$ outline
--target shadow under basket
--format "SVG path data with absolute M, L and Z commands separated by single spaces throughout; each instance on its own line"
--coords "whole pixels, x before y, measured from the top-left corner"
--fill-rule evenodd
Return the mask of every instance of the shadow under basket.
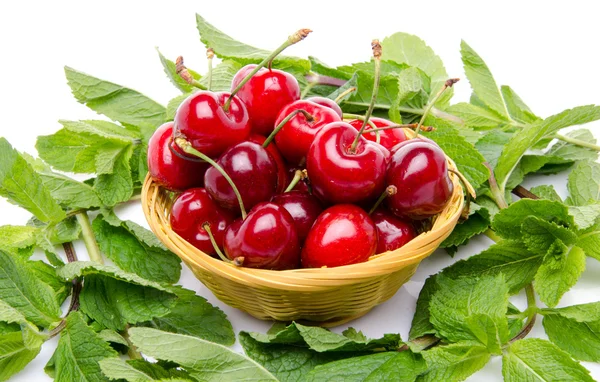
M 185 262 L 199 280 L 211 290 L 218 299 L 231 306 L 242 310 L 259 319 L 283 321 L 298 321 L 308 324 L 323 326 L 334 326 L 342 324 L 364 315 L 374 307 L 392 297 L 397 291 L 414 273 L 420 262 L 434 251 L 455 227 L 464 207 L 464 189 L 456 174 L 450 173 L 454 186 L 454 192 L 446 208 L 436 217 L 431 230 L 420 235 L 401 248 L 373 256 L 367 262 L 339 267 L 277 271 L 237 267 L 206 254 L 185 241 L 170 228 L 169 217 L 174 195 L 158 185 L 148 176 L 145 181 L 142 192 L 142 202 L 144 213 L 152 230 L 165 245 Z M 454 163 L 448 159 L 449 168 L 456 170 Z M 471 186 L 467 184 L 468 191 L 472 193 Z

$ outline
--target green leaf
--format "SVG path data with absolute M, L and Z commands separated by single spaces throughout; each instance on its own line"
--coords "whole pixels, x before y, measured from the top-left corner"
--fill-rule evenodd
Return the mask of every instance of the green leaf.
M 577 237 L 572 231 L 555 223 L 544 220 L 534 216 L 529 216 L 522 220 L 522 226 L 521 231 L 522 235 L 522 239 L 530 251 L 541 254 L 545 254 L 549 249 L 553 242 L 557 239 L 561 240 L 564 244 L 569 245 L 575 244 Z
M 107 358 L 100 361 L 99 364 L 103 374 L 112 380 L 124 380 L 128 382 L 142 382 L 168 380 L 173 381 L 172 377 L 182 377 L 176 381 L 193 381 L 184 377 L 187 376 L 185 372 L 177 370 L 173 372 L 165 370 L 158 365 L 149 363 L 142 360 L 127 361 L 117 358 Z
M 547 335 L 552 342 L 578 360 L 593 362 L 600 362 L 600 315 L 596 315 L 593 321 L 580 321 L 561 315 L 560 309 L 555 309 L 552 314 L 544 315 L 543 325 Z
M 600 224 L 598 224 L 582 232 L 581 232 L 577 242 L 577 246 L 581 248 L 585 251 L 586 255 L 593 257 L 600 260 Z
M 104 205 L 110 207 L 122 202 L 129 200 L 133 194 L 133 181 L 129 162 L 133 152 L 133 147 L 130 146 L 125 149 L 116 157 L 112 173 L 108 174 L 102 174 L 97 177 L 94 182 L 94 188 Z
M 475 145 L 476 149 L 483 155 L 492 168 L 496 167 L 499 159 L 504 148 L 511 138 L 512 134 L 497 130 L 493 130 L 482 137 Z
M 27 264 L 24 260 L 0 251 L 0 300 L 11 306 L 19 311 L 30 321 L 39 326 L 48 327 L 52 324 L 60 320 L 60 316 L 61 312 L 59 304 L 55 297 L 53 289 L 50 286 L 39 280 L 35 272 L 28 268 Z
M 26 341 L 24 338 L 25 334 L 19 331 L 0 334 L 0 381 L 6 381 L 12 376 L 20 371 L 39 354 L 42 345 L 44 341 L 40 336 L 33 336 L 32 340 Z
M 409 339 L 413 340 L 420 337 L 431 334 L 436 334 L 436 330 L 431 323 L 430 306 L 431 297 L 440 289 L 436 281 L 436 275 L 433 275 L 428 277 L 423 286 L 418 297 L 409 335 Z
M 481 58 L 465 41 L 461 41 L 461 54 L 465 72 L 468 79 L 474 92 L 480 100 L 488 107 L 495 112 L 502 118 L 508 120 L 510 117 L 505 103 L 501 93 L 489 69 L 485 63 Z
M 555 189 L 553 185 L 540 185 L 531 188 L 530 191 L 537 196 L 542 199 L 544 199 L 558 202 L 562 202 L 562 198 L 558 194 Z
M 234 344 L 235 340 L 235 335 L 232 328 L 231 323 L 227 320 L 227 316 L 218 308 L 213 306 L 203 297 L 196 295 L 195 292 L 181 288 L 173 288 L 171 291 L 177 294 L 178 298 L 175 304 L 166 315 L 160 317 L 156 317 L 152 320 L 141 325 L 146 326 L 150 326 L 164 331 L 198 337 L 213 342 L 229 346 Z
M 97 333 L 97 334 L 100 338 L 106 342 L 109 342 L 115 344 L 121 345 L 128 349 L 129 345 L 125 338 L 115 331 L 110 329 L 104 329 Z
M 81 292 L 80 299 L 81 310 L 91 318 L 110 329 L 117 330 L 124 330 L 128 324 L 134 324 L 151 320 L 156 317 L 164 316 L 170 312 L 170 308 L 175 304 L 175 295 L 149 287 L 132 284 L 106 276 L 96 275 L 86 275 L 84 286 Z
M 446 111 L 461 118 L 466 125 L 476 130 L 489 130 L 504 127 L 508 122 L 492 110 L 469 103 L 463 103 L 465 102 L 452 105 L 446 109 Z M 496 130 L 494 131 L 501 132 L 500 130 Z
M 236 61 L 230 60 L 224 60 L 215 67 L 212 72 L 212 76 L 211 91 L 221 91 L 230 92 L 233 78 L 235 75 L 243 66 L 242 64 Z M 204 77 L 200 82 L 204 86 L 208 87 L 208 78 Z
M 405 108 L 414 109 L 422 109 L 427 103 L 429 96 L 431 82 L 424 72 L 414 67 L 410 67 L 402 71 L 397 75 L 398 87 L 398 93 L 388 113 L 391 120 L 398 123 L 411 122 L 416 119 L 422 118 L 418 114 L 402 112 Z
M 56 301 L 61 305 L 71 293 L 72 283 L 67 283 L 56 275 L 56 268 L 42 261 L 28 261 L 27 266 L 39 280 L 50 286 L 54 292 Z
M 106 222 L 102 216 L 98 216 L 93 222 L 92 227 L 100 248 L 103 253 L 118 266 L 125 271 L 138 274 L 140 277 L 157 282 L 174 283 L 179 280 L 181 270 L 180 259 L 160 246 L 154 246 L 156 239 L 151 241 L 152 247 L 143 241 L 148 238 L 149 232 L 144 232 L 142 227 L 133 224 L 135 231 L 130 231 L 125 227 L 116 227 Z M 145 235 L 141 237 L 135 235 L 136 231 Z
M 567 187 L 570 195 L 569 199 L 571 203 L 577 206 L 585 205 L 595 201 L 600 201 L 600 163 L 583 161 L 578 163 L 569 175 L 568 180 Z
M 545 260 L 539 269 L 535 277 L 535 285 L 540 298 L 547 306 L 552 307 L 556 306 L 562 297 L 578 280 L 585 269 L 586 258 L 583 250 L 578 247 L 567 248 L 563 243 L 562 251 L 558 265 L 555 261 Z M 552 247 L 549 252 L 553 250 Z
M 182 77 L 177 74 L 176 69 L 176 63 L 168 59 L 162 54 L 158 48 L 156 48 L 158 54 L 165 73 L 174 86 L 180 90 L 184 93 L 190 92 L 196 88 L 192 85 L 188 84 Z M 188 71 L 196 81 L 202 77 L 198 73 L 188 68 Z
M 193 94 L 193 92 L 189 92 L 191 93 L 185 93 L 181 95 L 179 95 L 169 101 L 167 105 L 166 114 L 166 120 L 171 121 L 173 121 L 175 117 L 176 111 L 183 101 Z
M 66 218 L 65 212 L 61 209 L 59 205 L 52 197 L 48 189 L 44 186 L 41 178 L 26 161 L 10 144 L 5 138 L 0 138 L 0 196 L 8 198 L 10 202 L 18 205 L 26 209 L 33 214 L 39 219 L 46 222 L 52 221 L 56 222 Z
M 433 382 L 442 381 L 446 382 L 463 381 L 486 365 L 490 358 L 490 354 L 485 347 L 480 345 L 466 342 L 434 347 L 422 353 L 423 356 L 427 363 L 427 372 L 417 380 L 420 382 Z
M 489 227 L 490 223 L 489 214 L 486 216 L 482 216 L 481 214 L 475 213 L 468 218 L 467 220 L 456 225 L 450 236 L 445 239 L 440 246 L 442 248 L 457 247 L 468 243 L 469 239 L 486 231 Z
M 141 138 L 140 134 L 113 123 L 101 120 L 88 120 L 78 121 L 60 120 L 59 122 L 65 129 L 78 134 L 82 133 L 86 134 L 95 135 L 103 138 L 116 144 L 120 143 L 124 145 L 130 144 Z
M 312 56 L 308 56 L 311 66 L 311 71 L 322 75 L 342 79 L 349 80 L 355 72 L 353 71 L 349 73 L 338 68 L 333 68 L 316 58 Z
M 342 104 L 345 111 L 356 112 L 362 111 L 367 109 L 371 101 L 374 81 L 373 75 L 362 71 L 358 71 L 349 82 L 327 97 L 334 98 L 343 91 L 342 88 L 347 89 L 351 87 L 355 87 L 358 89 L 350 95 Z M 395 103 L 398 98 L 399 90 L 398 75 L 388 75 L 386 76 L 381 76 L 379 89 L 376 100 L 376 107 L 383 108 L 388 108 Z M 353 86 L 351 81 L 356 81 Z
M 137 126 L 142 125 L 150 125 L 156 127 L 165 122 L 165 107 L 136 91 L 110 82 L 99 79 L 78 71 L 69 67 L 65 67 L 65 72 L 68 83 L 76 99 L 81 103 L 86 104 L 89 108 L 114 120 L 128 124 Z
M 559 140 L 554 145 L 553 144 L 545 155 L 549 157 L 554 157 L 563 161 L 573 161 L 571 162 L 586 160 L 594 162 L 598 159 L 598 151 Z M 576 139 L 595 144 L 596 140 L 591 132 L 587 129 L 579 129 L 565 134 L 565 136 Z
M 514 91 L 513 89 L 506 85 L 501 85 L 501 92 L 511 118 L 517 121 L 524 123 L 533 123 L 540 120 Z
M 535 338 L 518 340 L 509 346 L 503 356 L 503 360 L 502 370 L 504 381 L 510 382 L 533 381 L 593 381 L 589 374 L 589 371 L 575 361 L 567 354 L 551 343 L 545 340 Z
M 573 218 L 576 226 L 580 229 L 584 230 L 594 226 L 600 217 L 600 203 L 593 204 L 582 206 L 568 206 L 569 213 Z
M 426 368 L 425 363 L 420 355 L 412 353 L 410 350 L 399 352 L 388 352 L 346 359 L 325 364 L 317 367 L 306 376 L 305 382 L 344 381 L 351 382 L 374 381 L 405 381 L 410 382 L 415 380 Z
M 108 379 L 103 376 L 98 362 L 103 359 L 110 357 L 115 358 L 118 354 L 89 327 L 87 326 L 81 313 L 75 312 L 71 312 L 67 318 L 66 323 L 66 328 L 61 332 L 61 336 L 55 352 L 46 368 L 46 372 L 54 377 L 56 382 L 78 382 L 107 381 Z
M 543 313 L 558 314 L 561 316 L 577 322 L 594 322 L 600 320 L 600 302 L 595 302 L 593 303 L 589 303 L 570 306 L 561 308 L 547 309 L 543 309 Z
M 388 60 L 418 68 L 428 75 L 431 79 L 431 94 L 430 99 L 437 94 L 439 90 L 443 87 L 445 82 L 449 77 L 444 66 L 442 61 L 425 42 L 416 36 L 405 33 L 399 32 L 383 39 L 381 43 L 382 47 L 382 60 Z M 452 96 L 452 89 L 448 89 L 436 103 L 440 107 L 447 106 Z
M 37 228 L 26 226 L 16 226 L 6 225 L 4 226 L 0 226 L 0 249 L 14 254 L 18 254 L 20 249 L 25 249 L 34 246 L 36 243 L 39 232 Z
M 278 381 L 275 377 L 256 362 L 221 345 L 212 343 L 198 338 L 179 334 L 173 334 L 149 328 L 131 328 L 129 332 L 132 343 L 145 355 L 161 360 L 176 362 L 187 370 L 192 377 L 207 381 L 222 381 L 226 380 L 245 381 Z

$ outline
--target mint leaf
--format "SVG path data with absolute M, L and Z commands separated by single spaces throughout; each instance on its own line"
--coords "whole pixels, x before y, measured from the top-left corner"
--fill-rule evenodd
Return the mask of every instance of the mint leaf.
M 485 216 L 476 212 L 467 219 L 467 220 L 456 225 L 450 236 L 445 239 L 440 246 L 442 248 L 456 247 L 468 243 L 469 239 L 484 232 L 488 229 L 490 224 L 489 213 Z
M 427 363 L 427 371 L 423 376 L 419 378 L 419 382 L 456 381 L 463 381 L 486 365 L 490 358 L 490 354 L 484 346 L 467 342 L 461 342 L 459 343 L 434 347 L 422 353 L 421 353 Z
M 61 305 L 71 293 L 72 283 L 67 283 L 56 275 L 56 268 L 42 261 L 27 261 L 27 266 L 39 280 L 43 282 L 52 288 L 56 301 Z
M 57 382 L 77 382 L 108 381 L 102 374 L 98 362 L 108 357 L 117 358 L 117 353 L 108 344 L 98 337 L 91 328 L 87 326 L 81 313 L 77 312 L 71 312 L 67 318 L 66 323 L 66 328 L 61 332 L 61 336 L 54 354 L 51 360 L 45 369 L 48 374 L 54 377 Z
M 574 205 L 579 206 L 588 204 L 591 202 L 600 200 L 600 163 L 583 161 L 578 163 L 569 175 L 567 186 L 570 195 L 569 200 Z
M 578 360 L 593 362 L 600 362 L 600 314 L 598 314 L 591 320 L 578 321 L 572 318 L 566 317 L 561 314 L 561 309 L 554 309 L 551 314 L 544 314 L 543 325 L 547 335 L 552 342 Z
M 115 331 L 111 329 L 104 329 L 99 332 L 97 332 L 97 334 L 100 338 L 106 342 L 109 342 L 115 344 L 121 345 L 126 348 L 130 347 L 129 346 L 129 345 L 125 338 Z
M 177 74 L 176 69 L 176 63 L 168 59 L 162 54 L 158 48 L 156 48 L 158 54 L 165 73 L 174 86 L 180 90 L 184 93 L 190 92 L 196 89 L 193 85 L 188 84 L 183 78 Z M 198 73 L 188 68 L 188 72 L 191 74 L 194 79 L 198 80 L 202 77 Z
M 102 216 L 98 216 L 93 222 L 92 227 L 100 248 L 104 254 L 123 270 L 137 274 L 143 278 L 159 282 L 174 283 L 178 281 L 180 277 L 181 267 L 179 258 L 161 246 L 154 246 L 157 239 L 148 239 L 150 233 L 139 226 L 133 225 L 135 231 L 130 231 L 124 227 L 115 227 L 105 221 Z M 135 235 L 136 231 L 145 235 L 141 237 Z M 151 247 L 143 240 L 151 240 Z
M 436 275 L 428 277 L 423 286 L 418 297 L 414 316 L 411 324 L 411 328 L 409 334 L 409 339 L 413 340 L 420 337 L 431 334 L 436 334 L 436 330 L 431 323 L 430 314 L 430 303 L 432 296 L 440 289 L 436 281 Z
M 532 338 L 517 341 L 509 346 L 503 356 L 502 372 L 504 377 L 504 381 L 510 382 L 533 381 L 593 381 L 587 370 L 574 360 L 567 354 L 551 343 L 541 339 Z
M 186 373 L 175 369 L 173 374 L 173 372 L 165 370 L 158 365 L 149 363 L 141 360 L 131 361 L 127 361 L 117 358 L 107 358 L 100 361 L 99 364 L 103 374 L 112 380 L 124 380 L 130 382 L 136 382 L 159 381 L 165 380 L 172 381 L 171 377 L 179 377 L 176 381 L 193 381 L 190 379 L 186 378 Z
M 398 89 L 398 93 L 388 112 L 390 120 L 398 123 L 411 122 L 420 119 L 420 115 L 413 113 L 408 113 L 403 110 L 407 109 L 422 109 L 427 103 L 430 91 L 430 80 L 424 72 L 414 67 L 410 67 L 397 74 Z
M 27 226 L 16 226 L 6 225 L 4 226 L 0 226 L 0 249 L 15 254 L 19 254 L 21 249 L 26 249 L 35 245 L 40 231 L 36 228 Z
M 367 381 L 415 381 L 418 376 L 426 369 L 425 363 L 420 355 L 412 353 L 410 350 L 399 352 L 387 352 L 378 354 L 368 355 L 336 361 L 315 367 L 306 377 L 305 382 L 338 381 L 358 382 Z
M 511 118 L 517 121 L 524 123 L 533 123 L 540 120 L 530 109 L 514 91 L 513 89 L 506 85 L 502 85 L 501 90 L 502 96 L 508 111 Z
M 598 159 L 598 151 L 559 140 L 553 145 L 551 147 L 545 155 L 549 157 L 553 157 L 558 158 L 563 161 L 572 162 L 584 160 L 595 161 Z M 565 134 L 565 136 L 581 140 L 587 142 L 595 144 L 596 140 L 591 132 L 587 129 L 579 129 Z
M 178 334 L 173 334 L 149 328 L 131 328 L 129 332 L 131 341 L 142 353 L 153 358 L 177 363 L 186 369 L 192 377 L 208 381 L 221 381 L 225 380 L 246 381 L 256 380 L 265 381 L 278 381 L 275 377 L 256 362 L 221 345 L 216 344 L 194 337 Z
M 115 159 L 114 166 L 111 174 L 102 174 L 97 177 L 94 182 L 94 189 L 97 193 L 105 206 L 111 207 L 121 202 L 129 200 L 133 194 L 133 181 L 129 162 L 133 152 L 133 147 L 130 146 L 119 153 Z
M 530 191 L 541 199 L 545 199 L 553 201 L 562 202 L 562 198 L 558 194 L 555 189 L 553 185 L 541 185 L 530 188 Z
M 25 261 L 16 257 L 0 251 L 0 299 L 23 314 L 28 320 L 39 326 L 48 327 L 52 324 L 60 320 L 61 309 L 58 302 L 51 287 L 38 279 L 36 273 L 29 269 Z
M 492 110 L 469 103 L 462 102 L 449 106 L 446 111 L 461 118 L 466 125 L 476 130 L 489 130 L 505 126 L 508 122 Z M 499 129 L 494 131 L 500 131 Z
M 555 223 L 544 220 L 534 216 L 529 216 L 523 219 L 521 231 L 523 243 L 524 242 L 530 251 L 544 255 L 556 239 L 561 240 L 564 244 L 569 245 L 575 244 L 577 237 L 572 231 Z
M 0 334 L 0 380 L 5 381 L 20 371 L 39 354 L 44 339 L 38 335 L 31 336 L 30 340 L 25 341 L 25 332 L 18 331 Z M 27 331 L 31 329 L 23 329 Z
M 52 197 L 48 189 L 44 187 L 42 179 L 25 160 L 10 144 L 5 138 L 0 138 L 0 196 L 8 198 L 10 202 L 17 204 L 26 209 L 33 214 L 39 219 L 46 222 L 56 222 L 65 218 L 66 214 Z
M 65 74 L 69 85 L 76 99 L 98 113 L 105 115 L 113 120 L 136 126 L 143 125 L 150 125 L 156 127 L 163 123 L 165 119 L 165 108 L 161 105 L 134 90 L 106 81 L 102 80 L 78 71 L 69 67 L 65 67 Z
M 488 107 L 495 112 L 502 118 L 508 120 L 509 116 L 508 111 L 501 93 L 489 69 L 485 63 L 481 58 L 465 41 L 461 41 L 461 54 L 465 72 L 468 79 L 474 92 L 481 101 Z
M 333 68 L 329 66 L 315 57 L 309 56 L 308 58 L 310 62 L 311 66 L 311 71 L 325 76 L 347 80 L 351 78 L 355 71 L 348 72 L 344 70 L 340 70 L 340 68 Z
M 492 168 L 495 168 L 503 150 L 507 143 L 511 140 L 512 134 L 499 130 L 492 130 L 477 141 L 475 145 L 476 149 L 483 155 Z
M 561 308 L 547 309 L 543 309 L 543 313 L 558 314 L 561 316 L 577 322 L 592 322 L 600 320 L 600 302 L 595 302 L 593 303 L 589 303 L 570 306 Z
M 580 235 L 577 242 L 577 246 L 581 248 L 585 251 L 586 255 L 593 257 L 600 260 L 600 224 L 598 224 L 580 233 Z
M 575 225 L 580 229 L 584 230 L 594 226 L 600 217 L 600 203 L 596 203 L 588 205 L 580 206 L 569 206 L 568 208 L 569 214 L 573 217 Z
M 211 91 L 221 91 L 230 92 L 233 78 L 235 75 L 243 66 L 242 64 L 236 61 L 230 60 L 225 60 L 220 63 L 213 69 L 212 76 Z M 204 77 L 200 82 L 202 84 L 208 88 L 208 78 Z
M 189 92 L 191 93 L 185 93 L 181 95 L 179 95 L 169 101 L 167 105 L 166 112 L 166 120 L 169 121 L 173 121 L 175 117 L 176 112 L 178 108 L 184 100 L 193 94 L 193 92 Z
M 125 145 L 134 143 L 141 138 L 140 134 L 113 123 L 101 120 L 88 120 L 78 121 L 60 120 L 59 122 L 65 129 L 75 133 L 81 133 L 95 135 L 101 137 L 118 145 L 119 144 Z
M 547 306 L 552 307 L 556 306 L 562 297 L 578 280 L 585 269 L 585 265 L 586 259 L 584 251 L 578 247 L 571 247 L 569 248 L 562 244 L 558 260 L 552 258 L 545 260 L 539 269 L 535 277 L 535 285 L 540 298 Z M 555 252 L 551 246 L 549 253 Z

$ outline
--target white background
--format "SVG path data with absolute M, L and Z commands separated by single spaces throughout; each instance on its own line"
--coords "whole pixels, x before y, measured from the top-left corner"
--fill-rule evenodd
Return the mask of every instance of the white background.
M 120 0 L 96 2 L 74 1 L 0 1 L 0 136 L 4 136 L 19 150 L 34 153 L 35 136 L 50 134 L 59 129 L 58 119 L 100 118 L 73 99 L 64 79 L 63 66 L 67 65 L 101 78 L 136 89 L 164 104 L 178 93 L 164 75 L 154 47 L 158 46 L 168 58 L 184 55 L 188 66 L 204 73 L 206 65 L 204 50 L 195 27 L 195 13 L 199 12 L 210 22 L 233 37 L 259 47 L 273 49 L 289 34 L 302 27 L 310 27 L 315 31 L 305 41 L 289 50 L 289 54 L 300 56 L 314 55 L 332 66 L 370 59 L 370 39 L 384 37 L 400 30 L 422 37 L 443 60 L 451 77 L 464 77 L 459 51 L 460 40 L 465 39 L 487 62 L 499 84 L 509 84 L 539 116 L 545 117 L 571 107 L 600 102 L 598 6 L 591 1 L 545 2 L 507 1 L 485 2 L 448 1 L 338 2 L 314 1 L 277 2 L 273 1 L 178 1 L 158 3 Z M 491 243 L 484 237 L 474 240 L 453 259 L 440 250 L 424 261 L 414 277 L 391 299 L 351 325 L 373 337 L 389 332 L 400 332 L 406 339 L 418 293 L 426 277 L 459 259 L 475 254 Z M 221 303 L 185 268 L 181 283 L 218 305 L 228 314 L 236 332 L 243 330 L 266 331 L 269 325 Z M 596 301 L 600 293 L 600 267 L 597 261 L 589 258 L 586 271 L 577 285 L 561 301 L 561 306 Z M 44 345 L 41 353 L 14 381 L 49 381 L 42 370 L 57 344 L 55 338 Z M 25 224 L 29 214 L 1 200 L 0 205 L 0 224 Z M 501 381 L 501 360 L 497 357 L 468 381 Z M 532 178 L 527 185 L 554 184 L 564 197 L 566 173 L 557 176 Z M 118 210 L 119 216 L 145 224 L 140 205 L 134 204 Z M 470 89 L 467 80 L 456 84 L 454 102 L 469 100 Z M 600 379 L 600 365 L 585 363 L 595 378 Z M 545 337 L 539 321 L 531 335 Z M 588 125 L 600 139 L 600 122 Z M 77 244 L 81 259 L 85 257 L 83 245 Z

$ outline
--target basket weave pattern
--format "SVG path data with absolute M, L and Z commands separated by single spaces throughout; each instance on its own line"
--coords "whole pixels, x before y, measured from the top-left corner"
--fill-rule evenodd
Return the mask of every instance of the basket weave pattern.
M 454 186 L 454 192 L 448 205 L 436 218 L 431 230 L 420 235 L 399 249 L 374 256 L 368 262 L 333 268 L 305 269 L 275 271 L 238 267 L 207 255 L 184 240 L 170 228 L 169 215 L 173 200 L 171 194 L 147 177 L 142 192 L 142 202 L 144 213 L 152 230 L 165 245 L 185 262 L 199 280 L 204 284 L 224 303 L 244 311 L 259 319 L 267 320 L 315 322 L 323 326 L 337 325 L 361 316 L 377 305 L 391 298 L 397 291 L 414 273 L 419 263 L 433 252 L 451 232 L 457 223 L 464 205 L 464 190 L 455 174 L 450 173 Z M 452 161 L 448 160 L 450 168 L 457 169 Z

